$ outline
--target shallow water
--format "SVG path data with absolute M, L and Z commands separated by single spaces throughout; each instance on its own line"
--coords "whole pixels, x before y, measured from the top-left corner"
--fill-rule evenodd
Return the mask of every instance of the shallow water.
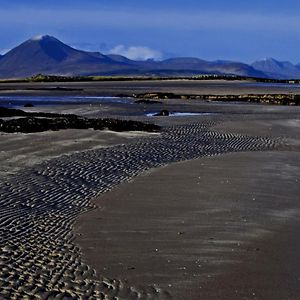
M 119 103 L 123 103 L 125 104 L 133 102 L 130 98 L 110 97 L 85 96 L 0 96 L 0 106 L 10 108 L 17 108 L 24 107 L 24 105 L 30 103 L 36 106 L 57 105 L 80 104 L 92 104 Z
M 278 88 L 295 89 L 300 89 L 300 84 L 296 84 L 280 83 L 266 83 L 260 82 L 262 83 L 256 82 L 247 82 L 245 83 L 241 83 L 240 85 L 244 87 L 246 86 L 255 87 L 267 87 Z
M 173 117 L 194 116 L 199 116 L 213 115 L 217 113 L 200 112 L 194 113 L 196 112 L 169 112 L 169 116 Z M 157 116 L 156 115 L 160 112 L 152 112 L 150 113 L 146 113 L 145 115 L 149 117 Z

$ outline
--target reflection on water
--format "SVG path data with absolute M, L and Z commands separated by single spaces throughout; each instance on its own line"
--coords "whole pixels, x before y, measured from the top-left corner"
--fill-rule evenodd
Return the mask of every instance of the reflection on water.
M 275 83 L 251 82 L 247 82 L 245 83 L 240 83 L 240 86 L 247 87 L 265 87 L 276 88 L 293 89 L 300 89 L 300 84 L 296 84 L 280 83 Z
M 213 115 L 217 113 L 201 112 L 197 112 L 199 113 L 193 112 L 169 112 L 169 116 L 179 117 L 182 116 L 199 116 L 199 115 L 203 116 L 208 115 Z M 150 113 L 146 113 L 145 115 L 149 117 L 157 116 L 160 113 L 158 112 L 152 112 Z

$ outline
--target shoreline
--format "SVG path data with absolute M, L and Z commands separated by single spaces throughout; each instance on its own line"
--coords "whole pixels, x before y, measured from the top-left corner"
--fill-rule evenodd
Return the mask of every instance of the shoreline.
M 128 96 L 153 93 L 163 94 L 186 95 L 195 96 L 199 95 L 207 96 L 211 95 L 220 96 L 231 95 L 235 96 L 244 95 L 284 94 L 287 95 L 291 94 L 300 95 L 300 90 L 299 85 L 288 84 L 284 85 L 278 84 L 279 85 L 257 84 L 253 85 L 252 81 L 247 82 L 219 80 L 207 80 L 203 81 L 191 80 L 182 80 L 152 81 L 147 80 L 143 81 L 121 81 L 87 82 L 44 82 L 22 83 L 0 83 L 0 95 L 7 96 L 17 95 L 22 96 L 46 95 L 57 96 L 69 95 L 84 96 Z

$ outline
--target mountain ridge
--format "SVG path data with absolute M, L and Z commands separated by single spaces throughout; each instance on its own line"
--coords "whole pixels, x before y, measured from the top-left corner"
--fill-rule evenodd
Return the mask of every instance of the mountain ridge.
M 273 58 L 265 58 L 267 59 L 259 60 L 251 64 L 251 66 L 257 70 L 264 72 L 267 76 L 272 77 L 279 77 L 283 79 L 296 78 L 300 78 L 300 66 L 298 65 L 293 65 L 291 62 L 287 61 L 279 61 Z
M 149 60 L 143 61 L 135 61 L 123 56 L 116 54 L 110 54 L 106 55 L 99 52 L 92 52 L 75 49 L 52 36 L 46 35 L 40 35 L 27 40 L 0 57 L 0 78 L 23 78 L 33 76 L 39 73 L 47 75 L 65 76 L 112 75 L 158 75 L 171 76 L 208 74 L 225 75 L 235 75 L 252 77 L 281 78 L 286 78 L 296 76 L 300 79 L 300 66 L 296 66 L 288 62 L 281 62 L 271 59 L 261 61 L 257 61 L 250 65 L 239 62 L 223 60 L 207 61 L 199 58 L 191 57 L 176 57 L 158 61 Z

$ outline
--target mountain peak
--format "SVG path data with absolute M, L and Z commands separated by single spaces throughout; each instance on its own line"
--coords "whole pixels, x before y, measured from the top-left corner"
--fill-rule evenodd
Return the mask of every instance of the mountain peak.
M 273 58 L 266 58 L 261 60 L 257 61 L 252 64 L 252 67 L 259 71 L 263 72 L 269 76 L 269 77 L 278 78 L 282 79 L 299 78 L 300 74 L 300 72 L 299 68 L 288 61 L 279 61 Z
M 32 41 L 36 41 L 51 40 L 58 40 L 54 37 L 49 35 L 38 35 L 33 37 L 29 40 Z
M 264 57 L 266 58 L 262 59 L 262 61 L 269 62 L 279 62 L 277 60 L 271 57 Z
M 0 57 L 0 77 L 13 78 L 17 78 L 26 77 L 41 73 L 50 75 L 81 74 L 87 74 L 95 72 L 105 67 L 110 70 L 119 67 L 119 65 L 109 58 L 99 53 L 95 53 L 78 50 L 71 47 L 52 36 L 48 35 L 39 35 L 31 38 L 11 50 L 2 57 Z

